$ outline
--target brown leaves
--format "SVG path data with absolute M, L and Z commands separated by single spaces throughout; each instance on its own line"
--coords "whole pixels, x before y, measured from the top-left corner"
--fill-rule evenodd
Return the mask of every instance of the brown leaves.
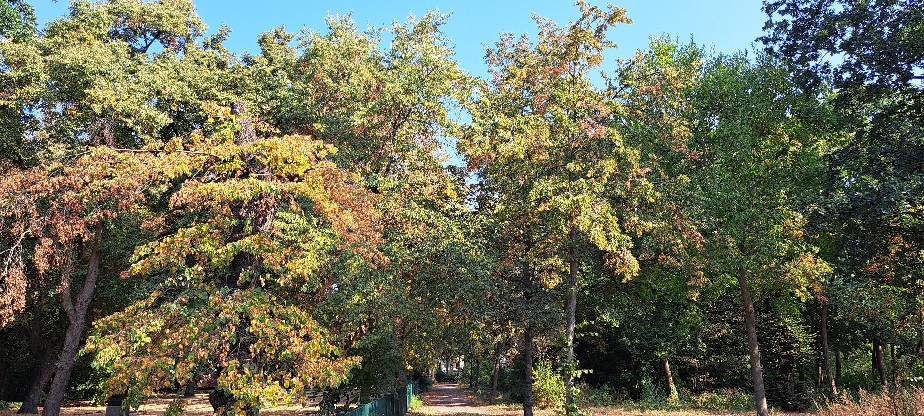
M 26 294 L 26 260 L 22 257 L 24 245 L 34 244 L 34 251 L 30 262 L 40 276 L 68 267 L 79 247 L 96 236 L 96 228 L 110 220 L 137 211 L 145 202 L 144 190 L 154 181 L 164 177 L 165 167 L 155 154 L 119 152 L 105 147 L 97 147 L 64 162 L 55 162 L 29 169 L 12 171 L 0 181 L 0 194 L 4 195 L 0 210 L 0 246 L 4 248 L 3 290 L 0 294 L 0 325 L 8 323 L 12 316 L 23 307 Z M 69 275 L 62 273 L 59 289 L 68 287 Z

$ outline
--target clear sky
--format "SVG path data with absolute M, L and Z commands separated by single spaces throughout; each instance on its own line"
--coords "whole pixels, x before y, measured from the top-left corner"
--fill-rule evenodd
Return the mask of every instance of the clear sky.
M 260 33 L 281 25 L 294 32 L 306 27 L 324 31 L 324 18 L 330 14 L 353 12 L 353 17 L 359 27 L 387 25 L 393 21 L 404 21 L 410 13 L 420 16 L 432 8 L 451 15 L 444 31 L 455 45 L 456 57 L 461 66 L 473 75 L 486 75 L 483 45 L 491 45 L 503 32 L 536 34 L 537 30 L 531 16 L 535 13 L 564 25 L 578 17 L 578 8 L 569 0 L 526 1 L 522 0 L 418 0 L 410 1 L 364 0 L 326 1 L 312 0 L 298 1 L 266 0 L 262 1 L 194 0 L 200 17 L 210 26 L 210 34 L 224 22 L 233 30 L 226 45 L 231 51 L 258 53 L 256 39 Z M 620 47 L 608 57 L 603 69 L 610 73 L 614 67 L 613 58 L 632 56 L 635 50 L 647 48 L 649 37 L 667 34 L 686 42 L 691 36 L 696 43 L 727 53 L 748 49 L 761 33 L 765 18 L 758 0 L 608 0 L 627 10 L 627 14 L 635 23 L 611 30 L 610 36 Z M 68 0 L 31 0 L 41 25 L 67 12 Z M 606 5 L 605 1 L 590 0 L 592 4 Z

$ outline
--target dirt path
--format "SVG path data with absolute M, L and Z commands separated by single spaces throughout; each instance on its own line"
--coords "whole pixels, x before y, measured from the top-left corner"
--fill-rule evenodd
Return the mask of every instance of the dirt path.
M 467 391 L 455 384 L 445 383 L 441 384 L 434 384 L 428 391 L 424 393 L 422 399 L 425 405 L 414 410 L 408 415 L 415 416 L 513 416 L 522 415 L 522 409 L 514 407 L 497 405 L 495 406 L 479 404 Z M 552 415 L 554 412 L 536 411 L 535 415 Z

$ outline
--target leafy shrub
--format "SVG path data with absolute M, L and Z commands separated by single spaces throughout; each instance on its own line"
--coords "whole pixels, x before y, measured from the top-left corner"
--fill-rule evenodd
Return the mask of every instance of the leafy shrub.
M 690 397 L 690 402 L 694 407 L 712 410 L 748 410 L 753 409 L 754 405 L 753 398 L 750 393 L 735 389 L 723 389 L 713 392 L 707 392 Z
M 579 385 L 580 391 L 579 399 L 583 407 L 610 407 L 616 405 L 616 398 L 612 387 L 606 384 L 598 388 L 593 387 L 586 384 Z
M 540 362 L 533 370 L 534 383 L 533 387 L 534 401 L 541 408 L 557 407 L 563 404 L 564 398 L 564 384 L 562 376 L 552 368 L 551 364 Z
M 419 407 L 423 406 L 423 402 L 418 394 L 413 394 L 411 398 L 410 407 L 410 409 L 415 409 Z

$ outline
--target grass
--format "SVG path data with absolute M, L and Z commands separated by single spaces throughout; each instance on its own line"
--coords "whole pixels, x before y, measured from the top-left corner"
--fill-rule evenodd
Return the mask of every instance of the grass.
M 22 402 L 9 402 L 1 400 L 0 401 L 0 410 L 17 409 L 21 406 Z
M 924 416 L 924 388 L 918 387 L 894 387 L 877 394 L 861 390 L 855 395 L 843 392 L 833 400 L 819 403 L 819 416 L 827 416 L 854 415 L 859 416 Z

